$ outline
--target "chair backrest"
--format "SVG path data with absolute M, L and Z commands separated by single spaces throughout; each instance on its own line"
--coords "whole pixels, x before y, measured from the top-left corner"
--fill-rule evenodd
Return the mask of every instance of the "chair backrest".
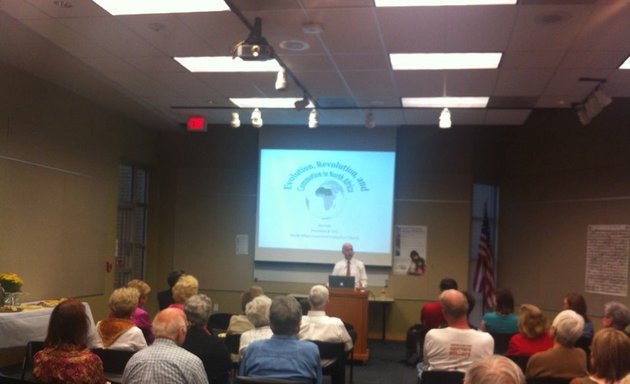
M 99 356 L 103 363 L 104 372 L 109 373 L 123 373 L 126 365 L 129 360 L 135 352 L 133 351 L 119 350 L 96 348 L 91 351 Z
M 465 373 L 457 371 L 430 370 L 429 370 L 427 371 L 423 371 L 420 383 L 423 384 L 463 384 L 464 374 Z
M 31 341 L 27 343 L 26 352 L 23 360 L 21 376 L 21 380 L 24 381 L 32 378 L 33 360 L 34 355 L 38 352 L 44 348 L 44 341 Z
M 233 384 L 313 384 L 310 380 L 303 379 L 299 380 L 281 379 L 278 378 L 260 377 L 236 376 L 233 381 Z
M 344 361 L 346 357 L 345 348 L 345 344 L 342 342 L 326 342 L 314 340 L 308 340 L 317 345 L 318 349 L 319 349 L 320 359 L 331 359 L 340 360 Z
M 569 384 L 571 380 L 571 379 L 567 378 L 551 377 L 527 377 L 526 380 L 527 384 Z
M 322 360 L 335 360 L 335 362 L 322 368 L 322 374 L 331 376 L 331 384 L 341 384 L 345 383 L 346 357 L 345 344 L 342 342 L 326 342 L 313 340 L 309 340 L 318 346 L 320 358 Z
M 506 351 L 508 347 L 509 341 L 514 334 L 512 333 L 494 333 L 490 333 L 494 340 L 494 354 L 498 354 L 503 355 Z
M 527 365 L 528 359 L 529 361 L 529 356 L 506 356 L 518 365 L 524 373 L 525 373 Z
M 209 318 L 207 327 L 214 335 L 218 335 L 218 333 L 225 332 L 228 328 L 232 314 L 228 313 L 213 313 Z
M 227 334 L 223 340 L 228 350 L 231 354 L 239 354 L 239 351 L 241 334 L 229 334 L 228 336 Z

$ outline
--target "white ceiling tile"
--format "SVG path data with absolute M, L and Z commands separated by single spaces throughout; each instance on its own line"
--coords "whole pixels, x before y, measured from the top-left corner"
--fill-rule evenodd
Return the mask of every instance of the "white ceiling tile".
M 55 44 L 62 49 L 79 58 L 86 58 L 91 57 L 95 58 L 99 57 L 101 58 L 111 56 L 108 52 L 76 32 L 55 20 L 51 19 L 29 19 L 23 21 L 27 26 Z
M 553 75 L 554 71 L 550 69 L 512 69 L 508 70 L 501 70 L 496 85 L 493 96 L 536 96 L 542 93 Z
M 133 66 L 125 61 L 115 57 L 88 57 L 81 59 L 86 63 L 95 69 L 100 72 L 106 73 L 113 72 L 137 72 L 137 69 Z
M 200 56 L 229 55 L 229 51 L 227 47 L 221 52 L 216 51 L 203 39 L 194 32 L 182 21 L 178 15 L 168 14 L 159 14 L 155 15 L 144 15 L 122 16 L 119 17 L 120 22 L 142 39 L 161 51 L 165 55 L 173 57 Z
M 333 59 L 340 71 L 346 71 L 353 70 L 357 71 L 370 70 L 387 70 L 391 69 L 389 58 L 386 54 L 379 53 L 371 54 L 366 54 L 359 53 L 355 54 L 339 54 L 333 55 Z
M 578 50 L 624 50 L 627 52 L 630 48 L 630 39 L 621 37 L 630 35 L 630 2 L 622 0 L 620 1 L 612 1 L 600 4 L 595 7 L 593 12 L 583 25 L 577 38 L 572 47 Z
M 507 48 L 512 31 L 512 27 L 517 13 L 517 7 L 506 5 L 504 6 L 490 6 L 476 7 L 472 6 L 456 7 L 447 7 L 445 52 L 504 52 Z
M 626 51 L 604 51 L 598 50 L 588 51 L 582 50 L 578 51 L 570 50 L 566 55 L 558 67 L 561 69 L 573 69 L 577 68 L 600 69 L 616 69 L 624 60 L 628 54 Z
M 536 5 L 520 6 L 513 33 L 511 37 L 509 50 L 548 50 L 552 49 L 559 50 L 565 50 L 569 48 L 592 12 L 594 6 L 589 4 L 578 4 L 560 5 L 556 4 L 552 5 Z M 550 23 L 544 21 L 558 18 L 564 18 L 562 22 Z
M 368 99 L 379 100 L 384 97 L 393 93 L 396 93 L 395 85 L 389 71 L 348 71 L 343 73 L 344 78 L 354 96 L 364 99 Z
M 0 2 L 0 11 L 4 12 L 18 20 L 33 19 L 42 19 L 47 17 L 47 15 L 36 7 L 23 0 L 5 0 Z
M 314 10 L 315 19 L 322 24 L 324 28 L 324 32 L 319 35 L 323 43 L 331 53 L 335 54 L 340 53 L 374 53 L 385 52 L 379 34 L 379 28 L 376 27 L 374 16 L 370 9 L 343 9 L 337 9 L 324 11 Z
M 378 22 L 386 48 L 387 53 L 439 52 L 444 52 L 447 41 L 447 16 L 445 7 L 420 7 L 402 8 L 395 7 L 391 8 L 380 8 L 375 11 L 378 16 Z
M 58 6 L 55 1 L 47 0 L 19 0 L 21 1 L 29 3 L 40 10 L 48 16 L 52 18 L 90 17 L 99 16 L 105 16 L 109 15 L 107 12 L 91 0 L 71 0 L 72 7 L 66 7 Z
M 611 75 L 606 83 L 603 87 L 606 93 L 614 97 L 621 97 L 630 98 L 630 70 L 615 70 Z
M 484 124 L 489 125 L 523 125 L 529 117 L 531 110 L 527 109 L 523 110 L 495 109 L 488 109 L 486 115 Z
M 89 17 L 84 18 L 58 19 L 59 22 L 74 30 L 76 34 L 90 41 L 97 46 L 119 57 L 127 57 L 160 56 L 161 52 L 150 44 L 142 39 L 136 34 L 124 25 L 118 18 L 106 17 Z
M 501 60 L 500 67 L 502 69 L 552 69 L 557 67 L 567 52 L 563 50 L 529 50 L 525 51 L 521 50 L 508 50 L 503 56 Z

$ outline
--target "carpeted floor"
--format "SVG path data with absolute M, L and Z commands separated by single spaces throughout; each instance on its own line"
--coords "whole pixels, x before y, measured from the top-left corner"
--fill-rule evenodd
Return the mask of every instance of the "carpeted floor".
M 354 384 L 416 384 L 417 380 L 417 371 L 415 367 L 404 365 L 401 361 L 405 356 L 405 344 L 401 341 L 389 341 L 383 342 L 379 340 L 370 340 L 368 343 L 370 354 L 369 360 L 361 364 L 355 364 L 354 369 Z M 330 384 L 330 377 L 325 377 L 322 384 Z M 346 383 L 349 383 L 349 367 L 347 367 Z

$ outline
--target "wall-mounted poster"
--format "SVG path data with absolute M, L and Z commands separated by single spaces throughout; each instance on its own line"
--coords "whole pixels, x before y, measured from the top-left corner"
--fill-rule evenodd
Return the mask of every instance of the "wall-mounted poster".
M 628 284 L 628 270 L 630 246 L 630 225 L 588 225 L 587 231 L 586 269 L 585 284 L 585 291 L 587 292 L 620 296 L 627 296 Z
M 421 276 L 426 273 L 426 263 L 427 257 L 426 253 L 427 235 L 427 226 L 412 226 L 398 225 L 396 228 L 395 247 L 393 267 L 393 274 L 400 275 Z

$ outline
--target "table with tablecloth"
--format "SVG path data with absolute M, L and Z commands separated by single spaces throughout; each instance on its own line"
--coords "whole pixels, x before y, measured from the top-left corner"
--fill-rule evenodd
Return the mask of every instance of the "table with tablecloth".
M 30 341 L 44 341 L 47 331 L 49 321 L 53 308 L 39 307 L 34 303 L 25 303 L 22 310 L 18 312 L 4 312 L 0 313 L 0 349 L 19 347 L 23 347 Z M 94 322 L 89 304 L 84 302 L 89 320 L 90 328 L 89 335 L 95 335 L 95 331 Z

